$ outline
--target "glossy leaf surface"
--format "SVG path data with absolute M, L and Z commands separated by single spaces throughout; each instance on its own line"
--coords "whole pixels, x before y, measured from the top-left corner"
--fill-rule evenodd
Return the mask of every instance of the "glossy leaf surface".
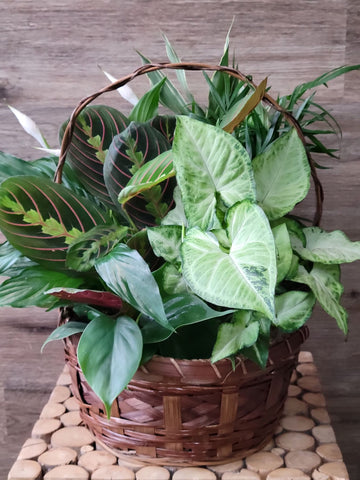
M 52 341 L 61 340 L 75 334 L 83 332 L 87 325 L 87 323 L 83 322 L 71 321 L 59 326 L 51 333 L 43 344 L 41 348 L 41 353 L 44 348 L 48 343 Z
M 88 383 L 104 404 L 109 418 L 111 406 L 115 399 L 127 385 L 135 373 L 140 363 L 142 352 L 142 338 L 140 330 L 136 323 L 130 317 L 122 316 L 114 319 L 104 315 L 100 315 L 91 321 L 82 334 L 79 343 L 77 353 L 80 366 Z

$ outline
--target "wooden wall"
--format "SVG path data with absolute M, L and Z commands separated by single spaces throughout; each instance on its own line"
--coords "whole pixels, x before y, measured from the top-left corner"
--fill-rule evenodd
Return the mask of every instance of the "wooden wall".
M 304 0 L 300 3 L 289 0 L 208 0 L 167 2 L 156 0 L 19 0 L 12 2 L 4 0 L 0 3 L 0 149 L 28 159 L 38 158 L 34 140 L 25 135 L 6 106 L 10 104 L 31 116 L 40 126 L 52 146 L 57 146 L 57 130 L 79 99 L 108 83 L 97 65 L 117 76 L 128 73 L 141 64 L 135 50 L 141 51 L 155 61 L 166 61 L 161 31 L 167 35 L 183 59 L 217 63 L 221 55 L 226 32 L 233 19 L 232 46 L 236 51 L 239 68 L 259 81 L 268 76 L 273 93 L 285 93 L 299 83 L 309 80 L 336 66 L 351 63 L 360 63 L 360 3 L 356 0 Z M 5 475 L 39 412 L 62 367 L 61 345 L 49 345 L 43 355 L 39 354 L 40 345 L 56 323 L 56 312 L 44 313 L 36 309 L 20 310 L 0 309 L 0 472 Z M 319 367 L 336 433 L 352 478 L 359 478 L 360 406 L 360 318 L 359 263 L 344 268 L 344 304 L 350 313 L 350 335 L 346 343 L 332 320 L 317 312 L 310 323 L 312 336 L 307 346 L 312 350 Z M 326 194 L 323 228 L 341 228 L 353 239 L 360 239 L 360 138 L 360 73 L 352 73 L 317 91 L 318 97 L 337 117 L 343 128 L 343 140 L 341 146 L 341 161 L 332 163 L 333 169 L 320 172 Z M 113 93 L 105 100 L 118 107 L 124 106 L 119 97 Z M 199 74 L 195 74 L 190 80 L 200 95 L 202 90 Z M 140 94 L 144 89 L 144 83 L 138 82 L 132 86 Z

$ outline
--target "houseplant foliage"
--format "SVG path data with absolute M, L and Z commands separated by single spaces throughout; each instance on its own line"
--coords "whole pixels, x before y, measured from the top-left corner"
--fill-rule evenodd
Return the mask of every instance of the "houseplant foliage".
M 269 345 L 281 335 L 298 330 L 310 316 L 316 301 L 335 320 L 342 331 L 347 334 L 347 314 L 339 302 L 343 289 L 340 280 L 340 264 L 360 259 L 360 242 L 351 242 L 341 231 L 327 232 L 296 217 L 292 209 L 308 195 L 312 177 L 317 187 L 318 208 L 321 204 L 321 191 L 312 154 L 317 154 L 317 160 L 336 153 L 319 140 L 337 132 L 338 126 L 329 113 L 316 102 L 310 90 L 358 66 L 338 68 L 296 88 L 270 105 L 266 79 L 256 88 L 249 78 L 238 79 L 220 71 L 204 75 L 209 91 L 207 107 L 198 104 L 189 89 L 184 70 L 177 66 L 179 89 L 158 68 L 148 72 L 151 86 L 127 115 L 105 105 L 86 106 L 74 120 L 73 131 L 66 129 L 68 121 L 60 128 L 60 140 L 70 134 L 66 164 L 61 166 L 62 185 L 52 182 L 60 177 L 55 155 L 28 162 L 4 153 L 0 157 L 0 228 L 6 238 L 0 249 L 0 272 L 8 277 L 0 287 L 0 305 L 16 307 L 38 306 L 49 309 L 65 306 L 72 306 L 73 319 L 57 328 L 47 341 L 81 333 L 78 349 L 78 361 L 89 385 L 102 400 L 109 416 L 112 402 L 127 385 L 140 365 L 156 354 L 178 358 L 210 358 L 214 362 L 241 354 L 262 366 L 266 366 Z M 170 62 L 180 62 L 177 54 L 165 37 L 166 47 Z M 227 66 L 229 62 L 229 38 L 219 65 Z M 166 114 L 159 115 L 159 104 L 166 106 Z M 141 54 L 144 65 L 151 62 Z

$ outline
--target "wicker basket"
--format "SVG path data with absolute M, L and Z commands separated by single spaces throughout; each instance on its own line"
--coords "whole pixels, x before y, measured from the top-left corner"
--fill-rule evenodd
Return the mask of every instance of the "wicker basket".
M 236 369 L 227 358 L 214 364 L 207 360 L 184 360 L 155 356 L 138 370 L 126 389 L 118 397 L 113 404 L 110 420 L 106 416 L 102 403 L 86 382 L 77 361 L 76 351 L 79 335 L 75 335 L 65 340 L 65 353 L 71 376 L 73 393 L 79 402 L 82 420 L 99 441 L 117 455 L 140 459 L 146 463 L 166 465 L 206 465 L 223 463 L 237 458 L 241 458 L 261 448 L 267 443 L 272 436 L 281 415 L 291 375 L 295 365 L 300 347 L 309 334 L 306 326 L 271 347 L 267 368 L 262 370 L 248 359 L 236 358 Z M 66 322 L 68 314 L 65 310 L 61 317 L 61 323 Z

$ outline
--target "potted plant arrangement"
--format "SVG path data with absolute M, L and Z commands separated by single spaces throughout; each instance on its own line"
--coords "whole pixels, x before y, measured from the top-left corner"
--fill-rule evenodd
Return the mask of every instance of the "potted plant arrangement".
M 317 301 L 347 334 L 347 315 L 341 304 L 340 264 L 360 259 L 360 242 L 352 242 L 340 231 L 326 232 L 318 226 L 321 215 L 322 191 L 312 154 L 335 155 L 320 139 L 337 131 L 336 121 L 307 91 L 359 66 L 338 68 L 275 100 L 269 94 L 265 79 L 258 87 L 229 63 L 229 41 L 228 37 L 219 66 L 181 62 L 166 38 L 166 48 L 171 63 L 153 64 L 142 55 L 143 67 L 83 100 L 60 129 L 61 149 L 59 162 L 51 150 L 49 157 L 26 162 L 3 152 L 0 157 L 0 228 L 7 240 L 0 246 L 0 272 L 8 277 L 0 287 L 0 306 L 61 308 L 60 324 L 47 340 L 64 339 L 66 356 L 73 380 L 73 392 L 80 402 L 82 418 L 100 441 L 120 454 L 134 454 L 163 463 L 189 462 L 201 464 L 222 462 L 260 448 L 273 432 L 286 397 L 287 387 L 300 345 L 307 336 L 306 323 Z M 89 104 L 105 92 L 118 89 L 123 95 L 128 82 L 143 73 L 149 76 L 151 87 L 126 115 L 109 106 Z M 186 81 L 185 70 L 201 70 L 210 89 L 206 108 L 196 103 Z M 307 196 L 312 178 L 316 195 L 316 215 L 312 224 L 295 215 L 293 208 Z M 165 76 L 164 70 L 175 69 L 182 92 Z M 166 106 L 166 113 L 159 115 L 159 104 Z

